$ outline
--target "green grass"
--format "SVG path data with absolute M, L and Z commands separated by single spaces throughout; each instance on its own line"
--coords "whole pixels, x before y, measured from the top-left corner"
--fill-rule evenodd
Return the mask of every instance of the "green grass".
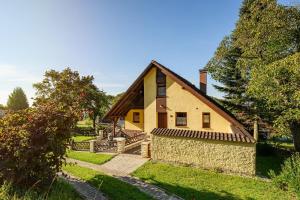
M 84 119 L 86 120 L 79 121 L 77 122 L 77 126 L 80 127 L 93 127 L 93 121 L 90 119 Z
M 96 139 L 96 137 L 94 136 L 89 136 L 75 135 L 77 136 L 73 136 L 72 138 L 74 141 L 75 142 L 79 142 L 91 140 Z
M 58 179 L 51 187 L 50 191 L 48 194 L 48 189 L 47 187 L 44 191 L 38 190 L 34 188 L 27 190 L 22 189 L 14 187 L 13 188 L 11 184 L 6 183 L 1 186 L 0 187 L 0 199 L 3 200 L 42 200 L 46 199 L 51 200 L 80 200 L 82 199 L 72 186 L 67 183 L 61 179 Z
M 295 199 L 294 194 L 282 191 L 276 188 L 270 182 L 266 182 L 259 179 L 249 178 L 222 174 L 190 167 L 174 166 L 169 164 L 148 162 L 143 166 L 133 173 L 134 176 L 163 188 L 170 192 L 174 193 L 186 199 L 199 199 L 204 200 L 227 199 L 231 200 L 236 199 L 262 199 L 266 200 L 270 199 L 278 199 L 282 200 L 287 199 Z
M 270 178 L 269 173 L 272 169 L 278 175 L 281 170 L 281 166 L 284 162 L 285 159 L 281 157 L 274 155 L 272 156 L 257 156 L 256 159 L 256 169 L 257 175 L 262 176 L 269 178 Z
M 67 153 L 67 157 L 74 159 L 83 161 L 95 164 L 102 164 L 110 160 L 115 156 L 113 155 L 107 154 L 93 153 L 89 152 L 71 151 L 69 150 Z
M 83 167 L 82 167 L 75 165 L 68 165 L 63 167 L 64 171 L 82 179 L 86 181 L 95 187 L 99 189 L 111 199 L 122 200 L 138 200 L 153 199 L 147 195 L 139 190 L 135 187 L 129 184 L 123 182 L 115 178 L 101 173 L 94 170 Z

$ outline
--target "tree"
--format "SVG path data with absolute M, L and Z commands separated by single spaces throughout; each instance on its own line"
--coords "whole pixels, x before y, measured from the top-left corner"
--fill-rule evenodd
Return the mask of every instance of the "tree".
M 86 90 L 85 101 L 84 99 L 85 104 L 83 106 L 88 112 L 90 117 L 93 121 L 93 126 L 95 129 L 96 124 L 96 120 L 98 116 L 101 119 L 107 111 L 109 107 L 109 97 L 102 91 L 98 89 L 95 85 L 91 85 L 87 92 Z
M 60 72 L 54 70 L 46 71 L 44 77 L 45 77 L 43 81 L 39 83 L 34 84 L 33 86 L 36 90 L 36 96 L 34 104 L 35 106 L 41 104 L 48 102 L 56 102 L 57 107 L 61 107 L 66 110 L 74 110 L 76 114 L 75 117 L 78 121 L 82 110 L 87 103 L 85 101 L 85 97 L 90 88 L 93 84 L 93 76 L 82 76 L 76 71 L 72 71 L 69 67 Z
M 300 51 L 300 11 L 294 7 L 287 7 L 279 4 L 274 0 L 244 0 L 240 10 L 239 20 L 237 21 L 236 26 L 231 35 L 222 41 L 214 56 L 206 66 L 214 78 L 224 85 L 215 87 L 225 93 L 225 99 L 222 103 L 230 109 L 237 117 L 241 119 L 239 116 L 245 116 L 251 120 L 259 117 L 265 122 L 272 123 L 274 113 L 273 110 L 268 109 L 264 98 L 257 99 L 252 93 L 248 93 L 249 83 L 253 78 L 252 71 L 262 68 L 271 63 L 282 59 L 288 56 Z M 233 103 L 233 107 L 227 105 Z M 233 73 L 237 77 L 232 77 Z
M 234 46 L 239 47 L 242 53 L 240 58 L 238 61 L 238 65 L 243 71 L 245 75 L 249 75 L 252 68 L 257 67 L 261 67 L 265 65 L 281 59 L 300 51 L 300 17 L 299 10 L 294 7 L 288 7 L 278 4 L 276 0 L 244 0 L 240 12 L 240 16 L 235 29 L 231 35 L 235 39 Z
M 275 125 L 285 132 L 286 130 L 291 133 L 292 133 L 294 141 L 295 149 L 300 152 L 300 67 L 300 52 L 293 55 L 272 63 L 261 68 L 257 68 L 253 70 L 251 74 L 252 78 L 249 85 L 249 93 L 254 96 L 265 101 L 269 110 L 274 114 L 274 121 Z
M 79 120 L 82 111 L 87 111 L 95 124 L 96 117 L 99 115 L 101 118 L 102 113 L 106 111 L 108 105 L 106 98 L 106 94 L 98 89 L 93 83 L 93 76 L 82 76 L 76 71 L 72 71 L 69 67 L 60 72 L 54 70 L 46 71 L 44 80 L 42 82 L 34 84 L 34 86 L 37 90 L 34 105 L 38 105 L 48 101 L 52 102 L 56 102 L 56 105 L 63 108 L 76 111 L 76 115 L 73 117 Z
M 218 48 L 215 53 L 214 57 L 209 61 L 206 67 L 211 74 L 214 79 L 218 81 L 222 85 L 213 85 L 216 89 L 224 94 L 224 98 L 218 101 L 227 109 L 231 111 L 237 118 L 245 124 L 249 124 L 251 107 L 250 106 L 252 101 L 250 97 L 246 93 L 247 79 L 243 78 L 241 71 L 237 66 L 237 62 L 241 55 L 242 54 L 241 49 L 233 46 L 233 41 L 230 36 L 226 36 L 220 44 Z
M 112 106 L 116 103 L 117 103 L 118 100 L 123 96 L 124 92 L 120 93 L 115 96 L 112 96 L 111 104 Z
M 23 88 L 18 87 L 13 90 L 13 91 L 10 95 L 8 99 L 7 104 L 8 109 L 15 111 L 25 109 L 29 107 L 29 106 L 26 95 L 22 89 Z

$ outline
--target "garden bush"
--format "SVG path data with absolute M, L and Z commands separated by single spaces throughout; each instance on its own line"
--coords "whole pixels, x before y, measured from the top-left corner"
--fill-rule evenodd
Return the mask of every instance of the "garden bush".
M 279 188 L 283 190 L 288 190 L 292 191 L 296 193 L 299 199 L 300 199 L 300 153 L 296 153 L 286 160 L 282 166 L 281 173 L 277 176 L 274 171 L 270 171 L 270 176 L 272 179 L 274 184 Z
M 30 187 L 30 186 L 39 182 L 41 186 L 44 183 L 49 184 L 53 179 L 57 171 L 59 171 L 64 160 L 65 149 L 70 139 L 70 127 L 75 123 L 74 120 L 72 111 L 66 111 L 53 104 L 44 104 L 37 107 L 7 114 L 4 118 L 0 119 L 0 181 L 2 182 L 7 181 L 12 183 Z

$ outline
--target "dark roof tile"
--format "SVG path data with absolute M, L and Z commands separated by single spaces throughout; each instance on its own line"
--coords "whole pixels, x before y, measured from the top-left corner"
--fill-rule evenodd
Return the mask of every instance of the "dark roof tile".
M 202 139 L 212 140 L 231 141 L 236 142 L 251 143 L 255 143 L 255 140 L 252 140 L 252 138 L 248 138 L 247 135 L 243 136 L 239 135 L 241 134 L 228 133 L 214 132 L 200 131 L 190 130 L 176 129 L 158 128 L 154 128 L 151 133 L 154 135 L 170 136 L 177 137 L 195 138 Z

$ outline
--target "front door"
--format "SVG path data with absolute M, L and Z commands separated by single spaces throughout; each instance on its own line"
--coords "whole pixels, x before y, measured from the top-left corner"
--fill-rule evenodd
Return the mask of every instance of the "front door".
M 167 128 L 167 113 L 158 113 L 158 128 Z

